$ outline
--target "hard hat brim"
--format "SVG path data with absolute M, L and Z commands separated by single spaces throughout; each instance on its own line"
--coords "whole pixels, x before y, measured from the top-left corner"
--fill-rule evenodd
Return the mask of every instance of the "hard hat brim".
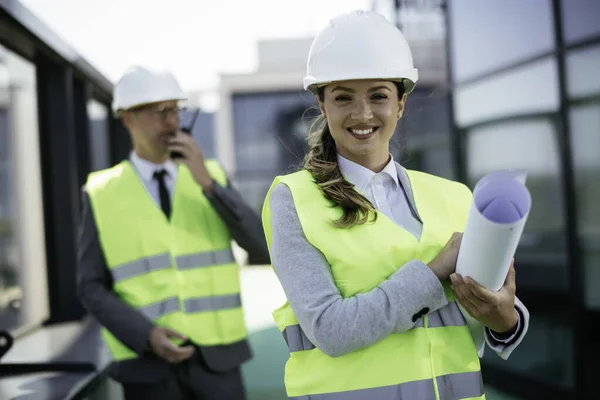
M 132 104 L 125 107 L 121 107 L 113 110 L 113 114 L 116 118 L 120 117 L 122 111 L 126 111 L 145 106 L 158 103 L 169 101 L 184 101 L 188 99 L 187 97 L 183 97 L 175 98 L 169 98 L 157 100 L 155 100 L 139 103 Z
M 417 81 L 418 81 L 418 70 L 414 68 L 409 70 L 398 73 L 392 76 L 384 77 L 366 74 L 356 75 L 358 76 L 331 77 L 323 79 L 316 79 L 315 77 L 309 76 L 304 78 L 303 82 L 305 90 L 308 90 L 317 95 L 319 88 L 326 86 L 332 83 L 337 82 L 356 80 L 376 80 L 389 81 L 404 82 L 406 93 L 409 94 L 413 91 Z

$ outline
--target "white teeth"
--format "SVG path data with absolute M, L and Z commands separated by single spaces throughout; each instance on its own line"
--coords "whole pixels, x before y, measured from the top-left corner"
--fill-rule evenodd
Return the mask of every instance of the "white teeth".
M 363 130 L 355 129 L 351 129 L 352 133 L 359 135 L 365 135 L 369 134 L 373 132 L 373 128 L 369 128 L 371 129 Z

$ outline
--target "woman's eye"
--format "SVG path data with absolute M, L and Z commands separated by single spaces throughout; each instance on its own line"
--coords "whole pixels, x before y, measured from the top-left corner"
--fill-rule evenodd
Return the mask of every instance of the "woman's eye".
M 384 100 L 388 98 L 385 94 L 376 94 L 372 96 L 372 99 L 375 100 Z
M 337 101 L 347 101 L 351 100 L 350 96 L 346 95 L 338 95 L 340 96 L 336 96 L 335 99 Z

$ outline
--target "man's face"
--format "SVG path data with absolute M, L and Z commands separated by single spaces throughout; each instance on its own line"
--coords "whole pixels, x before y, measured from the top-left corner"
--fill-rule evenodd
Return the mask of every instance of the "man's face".
M 168 149 L 169 139 L 175 135 L 179 128 L 179 110 L 177 101 L 164 101 L 150 104 L 122 112 L 123 122 L 131 133 L 134 146 L 137 151 L 153 158 L 166 158 L 169 154 Z

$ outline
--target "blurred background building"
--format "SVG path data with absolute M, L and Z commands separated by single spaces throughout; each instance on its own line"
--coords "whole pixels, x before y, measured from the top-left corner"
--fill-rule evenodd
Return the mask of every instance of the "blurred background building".
M 507 362 L 488 351 L 483 358 L 484 381 L 489 385 L 488 399 L 598 399 L 595 383 L 596 360 L 600 355 L 600 330 L 596 325 L 600 312 L 600 214 L 596 207 L 600 199 L 600 0 L 372 0 L 364 3 L 396 23 L 408 38 L 421 77 L 394 137 L 393 156 L 407 167 L 465 182 L 472 188 L 481 176 L 498 168 L 525 168 L 528 172 L 527 184 L 534 204 L 516 255 L 517 293 L 532 313 L 529 334 Z M 105 376 L 107 359 L 95 327 L 77 301 L 75 286 L 77 228 L 79 217 L 79 191 L 89 172 L 113 165 L 129 155 L 130 143 L 125 131 L 110 113 L 112 82 L 82 57 L 33 12 L 15 0 L 0 0 L 0 328 L 17 337 L 13 348 L 0 362 L 0 385 L 0 399 L 119 398 Z M 189 110 L 182 115 L 182 124 L 188 123 L 194 108 L 201 108 L 192 132 L 208 157 L 216 157 L 252 206 L 258 211 L 274 176 L 298 168 L 306 151 L 307 128 L 317 114 L 315 98 L 301 87 L 311 35 L 299 37 L 265 38 L 256 43 L 257 65 L 250 72 L 220 72 L 217 86 L 209 88 L 190 88 Z M 244 300 L 255 358 L 243 368 L 251 400 L 285 399 L 282 380 L 287 351 L 269 313 L 283 302 L 283 294 L 268 265 L 242 268 Z

